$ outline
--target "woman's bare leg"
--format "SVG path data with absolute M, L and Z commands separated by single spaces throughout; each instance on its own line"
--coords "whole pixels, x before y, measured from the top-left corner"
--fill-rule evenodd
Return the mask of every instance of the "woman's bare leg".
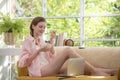
M 57 53 L 57 55 L 52 62 L 41 69 L 42 73 L 42 76 L 46 76 L 55 75 L 58 73 L 59 73 L 59 72 L 61 69 L 66 60 L 70 58 L 81 58 L 81 56 L 75 52 L 75 51 L 68 47 L 67 47 L 62 50 L 58 52 L 60 53 Z M 96 68 L 86 61 L 85 62 L 85 70 L 89 72 L 93 75 L 110 75 Z
M 73 57 L 74 58 L 78 57 L 78 54 L 76 57 L 76 54 L 70 52 L 71 50 L 71 49 L 67 47 L 66 49 L 66 46 L 63 50 L 59 51 L 60 52 L 55 54 L 57 54 L 56 57 L 51 61 L 53 62 L 51 62 L 40 70 L 42 70 L 42 76 L 47 76 L 54 75 L 58 73 L 59 73 L 59 72 L 61 68 L 65 62 L 66 61 L 68 61 L 66 60 Z
M 59 71 L 59 74 L 67 74 L 67 70 L 68 60 L 66 61 L 65 62 L 62 66 Z
M 112 69 L 108 68 L 96 68 L 107 73 L 111 75 L 111 76 L 116 75 L 117 75 L 118 71 L 118 69 L 110 68 Z
M 101 73 L 102 76 L 104 74 L 105 75 L 111 75 L 112 76 L 117 75 L 118 71 L 118 69 L 113 69 L 101 68 L 95 68 L 98 70 L 103 72 L 105 73 Z M 61 74 L 66 74 L 67 72 L 67 64 L 68 66 L 67 62 L 68 61 L 66 61 L 61 68 L 59 72 Z M 84 74 L 85 75 L 95 75 L 95 74 L 91 74 L 91 72 L 89 70 L 88 72 L 86 68 Z M 106 73 L 107 73 L 108 74 L 106 74 Z M 96 74 L 96 75 L 97 75 L 98 74 Z M 99 75 L 100 75 L 100 74 L 99 74 Z

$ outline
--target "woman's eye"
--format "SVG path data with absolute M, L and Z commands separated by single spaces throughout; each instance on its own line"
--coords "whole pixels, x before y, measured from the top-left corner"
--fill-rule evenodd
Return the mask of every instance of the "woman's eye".
M 42 28 L 42 26 L 39 26 L 39 28 Z
M 39 26 L 39 28 L 41 28 L 45 29 L 45 27 L 43 26 Z

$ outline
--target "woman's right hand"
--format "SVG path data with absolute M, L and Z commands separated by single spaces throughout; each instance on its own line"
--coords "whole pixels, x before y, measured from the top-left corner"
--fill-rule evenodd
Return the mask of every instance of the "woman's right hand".
M 50 50 L 53 46 L 51 44 L 47 44 L 46 42 L 46 44 L 41 46 L 39 50 L 40 51 L 45 52 Z

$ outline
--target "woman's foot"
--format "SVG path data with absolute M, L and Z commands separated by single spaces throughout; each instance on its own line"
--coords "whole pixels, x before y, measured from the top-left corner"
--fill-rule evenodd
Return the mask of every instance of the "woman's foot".
M 91 75 L 94 76 L 109 76 L 111 75 L 98 68 L 95 68 L 92 72 L 91 70 Z
M 112 76 L 117 75 L 118 71 L 118 69 L 110 69 L 100 68 L 96 68 L 98 69 L 106 73 L 107 73 Z
M 116 69 L 111 72 L 111 76 L 119 75 L 118 74 L 118 69 Z

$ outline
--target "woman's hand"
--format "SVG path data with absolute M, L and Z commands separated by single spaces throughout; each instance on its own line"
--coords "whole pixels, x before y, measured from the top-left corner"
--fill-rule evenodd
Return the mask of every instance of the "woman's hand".
M 50 38 L 53 39 L 56 37 L 56 31 L 54 30 L 50 32 Z
M 52 44 L 45 43 L 45 45 L 42 45 L 39 50 L 40 51 L 45 52 L 50 50 L 54 47 L 53 46 Z
M 56 31 L 54 29 L 52 32 L 51 30 L 50 37 L 50 44 L 55 45 L 55 43 Z

